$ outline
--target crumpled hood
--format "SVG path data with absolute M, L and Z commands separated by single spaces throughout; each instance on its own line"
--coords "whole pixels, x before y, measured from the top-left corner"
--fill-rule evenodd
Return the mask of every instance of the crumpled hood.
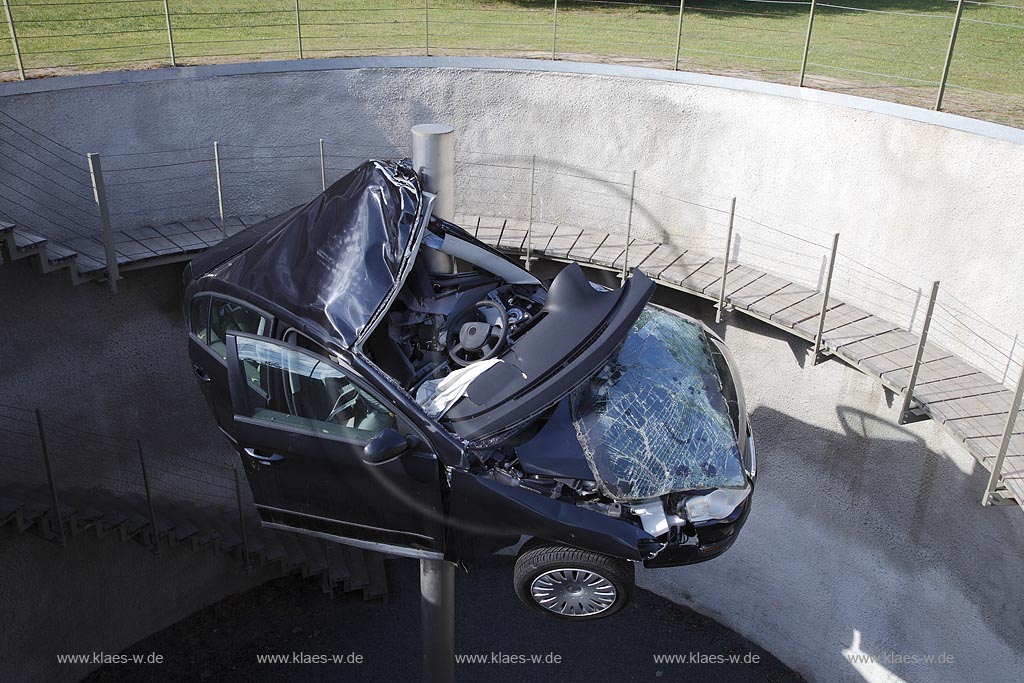
M 604 494 L 621 501 L 645 500 L 672 492 L 716 488 L 742 488 L 746 483 L 737 437 L 721 389 L 721 380 L 711 358 L 704 332 L 697 322 L 648 306 L 636 321 L 622 345 L 605 366 L 570 396 L 573 423 L 586 460 Z

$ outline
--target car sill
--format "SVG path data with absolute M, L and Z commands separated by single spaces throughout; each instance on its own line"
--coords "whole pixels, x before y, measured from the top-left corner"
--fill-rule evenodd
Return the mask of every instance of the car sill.
M 281 524 L 263 521 L 262 526 L 266 528 L 302 534 L 328 541 L 335 542 L 368 550 L 406 557 L 425 559 L 443 559 L 443 554 L 439 552 L 414 549 L 344 537 L 317 531 L 308 530 Z

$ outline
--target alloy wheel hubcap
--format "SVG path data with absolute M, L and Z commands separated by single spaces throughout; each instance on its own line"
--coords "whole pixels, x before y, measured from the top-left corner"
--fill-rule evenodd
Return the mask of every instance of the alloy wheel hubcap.
M 590 616 L 605 611 L 614 604 L 617 596 L 616 588 L 607 578 L 587 569 L 575 568 L 566 568 L 548 571 L 535 578 L 531 585 L 531 594 L 534 600 L 544 608 L 561 615 L 573 617 Z

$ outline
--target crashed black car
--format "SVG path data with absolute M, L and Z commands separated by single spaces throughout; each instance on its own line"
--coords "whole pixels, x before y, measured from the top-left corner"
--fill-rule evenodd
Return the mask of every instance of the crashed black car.
M 698 322 L 647 304 L 656 285 L 638 269 L 615 291 L 592 284 L 574 263 L 547 284 L 452 223 L 432 217 L 433 194 L 425 192 L 408 162 L 371 161 L 354 170 L 309 203 L 238 233 L 192 260 L 185 272 L 189 351 L 195 373 L 220 427 L 239 451 L 264 525 L 400 555 L 472 564 L 525 538 L 515 569 L 515 590 L 528 605 L 550 614 L 579 620 L 606 616 L 622 608 L 632 593 L 633 563 L 669 568 L 709 560 L 730 548 L 748 515 L 755 476 L 754 447 L 739 380 L 722 341 Z

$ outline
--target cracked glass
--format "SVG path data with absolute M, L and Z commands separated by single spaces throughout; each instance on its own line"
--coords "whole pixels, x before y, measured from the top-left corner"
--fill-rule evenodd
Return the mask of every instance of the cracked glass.
M 722 392 L 722 381 L 709 354 L 708 343 L 700 324 L 652 307 L 645 308 L 620 348 L 603 368 L 572 394 L 573 423 L 589 464 L 604 493 L 617 500 L 643 500 L 678 491 L 741 487 L 746 485 L 736 434 Z

